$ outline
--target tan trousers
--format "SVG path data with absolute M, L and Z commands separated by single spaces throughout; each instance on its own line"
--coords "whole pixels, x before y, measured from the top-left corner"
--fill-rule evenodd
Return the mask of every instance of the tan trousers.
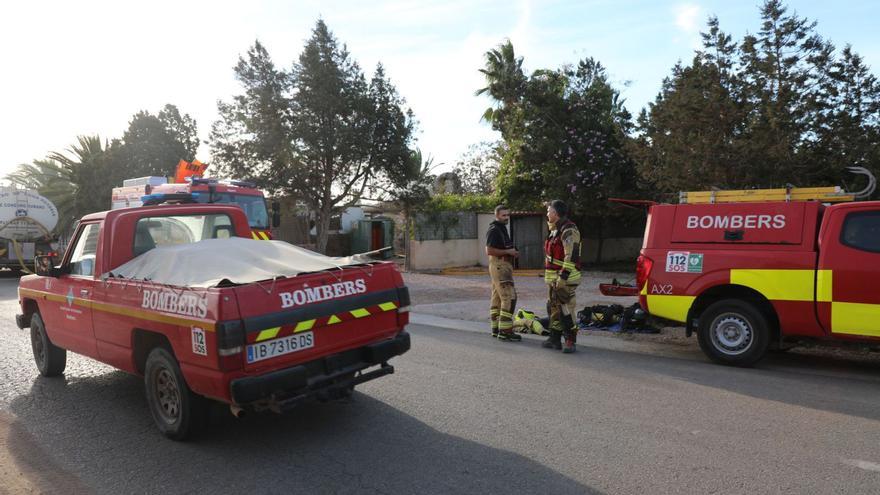
M 499 331 L 507 333 L 512 331 L 513 323 L 513 313 L 515 308 L 517 295 L 515 290 L 513 278 L 513 268 L 512 263 L 490 256 L 489 269 L 492 284 L 490 310 L 490 320 L 493 333 Z
M 550 323 L 550 330 L 563 332 L 566 329 L 562 323 L 563 316 L 573 323 L 573 318 L 576 311 L 576 296 L 577 284 L 573 284 L 557 285 L 555 283 L 548 285 L 548 307 Z

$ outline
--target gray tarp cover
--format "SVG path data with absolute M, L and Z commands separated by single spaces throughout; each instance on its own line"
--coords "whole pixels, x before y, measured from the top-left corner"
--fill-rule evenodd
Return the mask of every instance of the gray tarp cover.
M 157 283 L 189 287 L 213 287 L 225 279 L 238 285 L 281 277 L 289 277 L 306 272 L 313 272 L 372 262 L 368 258 L 358 255 L 340 258 L 329 257 L 280 241 L 261 241 L 243 238 L 210 239 L 188 244 L 157 247 L 137 257 L 104 275 L 129 279 L 148 280 Z

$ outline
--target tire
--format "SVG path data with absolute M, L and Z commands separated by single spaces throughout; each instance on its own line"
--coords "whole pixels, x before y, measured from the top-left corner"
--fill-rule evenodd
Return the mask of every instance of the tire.
M 737 299 L 724 299 L 711 304 L 699 317 L 698 341 L 703 352 L 713 361 L 720 364 L 744 367 L 752 366 L 767 354 L 770 329 L 766 318 L 759 309 L 749 302 Z
M 56 346 L 50 341 L 46 332 L 45 325 L 39 313 L 34 313 L 31 318 L 31 323 L 30 328 L 32 348 L 36 365 L 41 375 L 45 377 L 53 377 L 61 375 L 64 371 L 66 367 L 66 362 L 67 350 Z
M 157 347 L 151 351 L 147 358 L 145 366 L 145 389 L 148 405 L 157 428 L 168 438 L 174 440 L 186 440 L 199 431 L 205 422 L 207 408 L 206 399 L 192 392 L 187 385 L 174 356 L 166 348 Z

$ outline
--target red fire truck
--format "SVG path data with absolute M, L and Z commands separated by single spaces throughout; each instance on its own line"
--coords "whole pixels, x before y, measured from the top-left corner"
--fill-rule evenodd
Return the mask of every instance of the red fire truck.
M 19 289 L 20 314 L 16 318 L 19 328 L 29 328 L 36 365 L 43 376 L 57 376 L 65 370 L 67 350 L 144 377 L 148 404 L 157 427 L 168 437 L 182 440 L 201 424 L 207 398 L 229 404 L 235 415 L 246 409 L 284 411 L 311 397 L 323 399 L 345 396 L 358 384 L 394 372 L 388 360 L 407 351 L 411 343 L 407 332 L 409 296 L 399 271 L 390 263 L 357 261 L 348 264 L 280 242 L 253 242 L 249 222 L 242 209 L 228 204 L 188 203 L 125 208 L 87 215 L 82 219 L 59 265 L 45 256 L 38 260 L 38 274 L 21 278 Z M 220 274 L 218 283 L 174 284 L 159 277 L 123 275 L 126 266 L 137 265 L 152 256 L 154 267 L 176 276 L 182 271 L 199 274 L 210 269 Z M 210 254 L 226 253 L 231 245 L 243 250 L 233 266 L 210 259 Z M 243 269 L 258 272 L 251 282 L 233 282 Z M 296 265 L 296 271 L 275 276 L 280 262 Z M 271 258 L 263 251 L 273 249 L 284 252 Z
M 161 195 L 176 194 L 191 195 L 192 200 L 199 203 L 221 203 L 238 205 L 244 211 L 251 229 L 251 237 L 258 240 L 269 240 L 273 238 L 270 228 L 277 228 L 280 223 L 280 212 L 277 204 L 273 204 L 271 223 L 264 195 L 253 183 L 242 181 L 221 181 L 217 179 L 191 176 L 185 178 L 185 182 L 169 183 L 165 177 L 144 177 L 124 180 L 122 187 L 113 188 L 111 209 L 142 206 L 146 197 L 148 203 L 150 195 Z
M 637 285 L 630 294 L 638 294 L 642 308 L 651 314 L 685 324 L 688 337 L 696 332 L 700 346 L 710 359 L 723 364 L 746 366 L 756 363 L 770 346 L 784 346 L 800 340 L 857 342 L 880 346 L 880 291 L 876 282 L 880 277 L 880 201 L 853 201 L 872 194 L 876 182 L 871 174 L 868 188 L 858 193 L 847 193 L 837 188 L 795 188 L 772 190 L 682 192 L 680 204 L 648 204 L 648 219 L 637 267 Z M 603 293 L 622 295 L 621 287 L 604 286 Z

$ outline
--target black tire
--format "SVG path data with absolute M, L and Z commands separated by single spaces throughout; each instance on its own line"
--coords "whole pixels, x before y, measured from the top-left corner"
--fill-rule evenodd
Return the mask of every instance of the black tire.
M 56 346 L 50 341 L 46 332 L 45 325 L 39 313 L 34 313 L 31 318 L 31 323 L 30 327 L 32 348 L 36 365 L 41 375 L 45 377 L 53 377 L 61 375 L 64 371 L 66 367 L 66 360 L 67 350 Z
M 724 299 L 711 304 L 699 317 L 698 339 L 700 347 L 709 358 L 720 364 L 744 367 L 752 366 L 767 354 L 770 329 L 766 317 L 759 309 L 749 302 L 737 299 Z
M 146 360 L 144 377 L 147 402 L 156 426 L 167 437 L 174 440 L 185 440 L 199 431 L 206 421 L 207 404 L 205 398 L 192 392 L 187 385 L 174 356 L 166 348 L 157 347 L 151 351 Z

